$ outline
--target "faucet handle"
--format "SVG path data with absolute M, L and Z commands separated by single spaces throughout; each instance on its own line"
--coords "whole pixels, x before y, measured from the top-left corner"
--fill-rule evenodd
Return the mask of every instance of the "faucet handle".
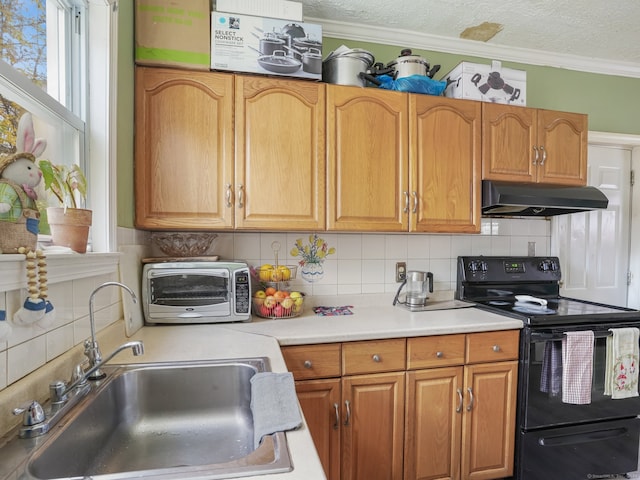
M 24 404 L 12 410 L 13 415 L 23 415 L 23 426 L 32 426 L 44 422 L 46 418 L 43 408 L 40 403 L 34 400 L 30 400 Z

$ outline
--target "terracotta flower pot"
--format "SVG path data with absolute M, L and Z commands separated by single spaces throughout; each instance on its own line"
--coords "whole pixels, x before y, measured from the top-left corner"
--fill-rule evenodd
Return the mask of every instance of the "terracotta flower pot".
M 92 223 L 92 211 L 85 209 L 68 208 L 66 209 L 58 207 L 49 207 L 47 211 L 48 222 L 51 230 L 51 234 L 54 245 L 69 247 L 74 251 L 80 253 L 85 253 L 87 248 L 89 229 Z

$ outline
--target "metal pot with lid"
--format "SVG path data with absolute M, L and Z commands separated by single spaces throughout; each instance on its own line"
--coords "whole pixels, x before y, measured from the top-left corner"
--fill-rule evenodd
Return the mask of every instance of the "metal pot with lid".
M 328 55 L 323 62 L 322 67 L 322 73 L 323 81 L 334 84 L 366 87 L 366 80 L 359 75 L 368 71 L 375 62 L 374 55 L 365 50 L 356 48 L 350 49 L 343 45 Z
M 441 65 L 435 65 L 431 68 L 426 59 L 418 55 L 413 55 L 412 50 L 410 49 L 403 49 L 397 59 L 387 64 L 385 68 L 385 73 L 392 69 L 394 79 L 403 78 L 415 75 L 422 75 L 431 78 L 439 71 Z M 376 74 L 376 72 L 372 72 L 371 73 Z

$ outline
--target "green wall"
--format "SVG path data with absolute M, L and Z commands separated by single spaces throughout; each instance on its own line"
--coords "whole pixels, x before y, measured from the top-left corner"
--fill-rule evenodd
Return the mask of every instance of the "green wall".
M 503 66 L 527 71 L 527 106 L 572 112 L 589 114 L 589 130 L 640 135 L 640 79 L 580 72 L 558 68 L 503 62 Z M 133 2 L 119 2 L 118 81 L 118 100 L 117 194 L 118 226 L 134 227 L 133 137 L 134 131 L 133 119 L 134 97 L 134 39 Z M 348 41 L 324 37 L 324 56 L 342 44 L 354 48 L 363 48 L 373 53 L 379 62 L 388 63 L 399 55 L 400 47 L 361 42 Z M 490 59 L 413 49 L 413 53 L 424 57 L 431 65 L 440 64 L 442 68 L 435 78 L 440 78 L 462 61 L 489 63 Z

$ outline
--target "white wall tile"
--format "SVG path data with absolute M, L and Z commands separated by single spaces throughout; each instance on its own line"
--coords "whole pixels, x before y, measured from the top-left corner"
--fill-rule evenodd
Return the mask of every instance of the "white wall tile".
M 16 346 L 9 348 L 7 360 L 7 379 L 8 385 L 23 377 L 46 363 L 46 346 L 44 336 L 40 336 Z
M 379 234 L 364 234 L 362 237 L 362 259 L 385 259 L 385 235 Z
M 352 285 L 357 284 L 359 287 L 362 283 L 362 261 L 358 259 L 359 260 L 341 260 L 337 262 L 338 274 L 338 283 L 339 287 L 346 285 Z
M 47 362 L 71 349 L 74 345 L 74 334 L 73 323 L 69 324 L 48 332 L 45 337 L 46 341 L 46 360 Z
M 336 249 L 336 258 L 339 260 L 362 259 L 362 235 L 358 234 L 344 234 L 339 236 L 338 235 Z
M 363 285 L 384 285 L 385 279 L 385 264 L 384 260 L 373 259 L 369 260 L 362 260 L 362 281 Z
M 431 237 L 427 235 L 408 235 L 407 242 L 407 259 L 428 259 L 430 256 L 430 241 Z
M 8 381 L 7 360 L 8 352 L 5 350 L 0 352 L 0 389 L 4 388 L 8 385 Z
M 408 244 L 407 235 L 393 235 L 385 235 L 385 258 L 390 259 L 397 259 L 402 260 L 407 258 Z
M 475 235 L 457 235 L 451 237 L 451 257 L 456 258 L 459 256 L 468 255 L 472 250 L 472 242 Z
M 250 234 L 246 233 L 237 233 L 234 235 L 233 250 L 233 259 L 245 259 L 243 260 L 259 258 L 260 246 L 260 236 L 254 233 Z
M 431 238 L 430 258 L 434 259 L 435 258 L 442 259 L 451 257 L 451 253 L 452 235 L 433 235 Z

